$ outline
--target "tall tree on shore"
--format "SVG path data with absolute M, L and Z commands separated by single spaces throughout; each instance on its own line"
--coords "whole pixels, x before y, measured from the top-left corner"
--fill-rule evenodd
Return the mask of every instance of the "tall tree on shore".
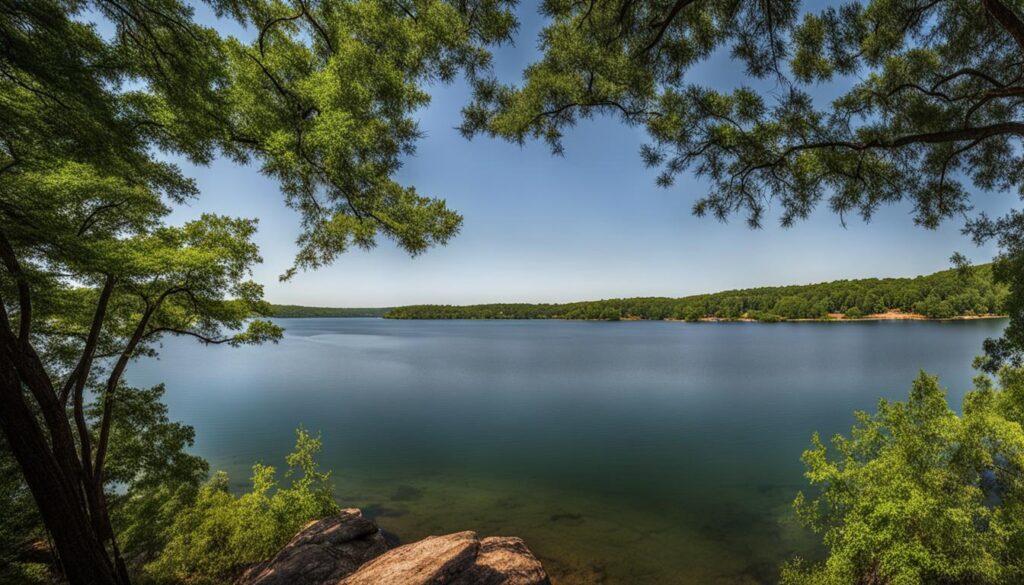
M 909 200 L 917 224 L 932 229 L 951 217 L 968 217 L 975 193 L 1024 189 L 1024 3 L 1014 0 L 867 0 L 805 13 L 797 0 L 581 0 L 546 0 L 540 9 L 550 22 L 541 34 L 542 57 L 524 71 L 521 85 L 506 85 L 491 77 L 477 81 L 474 101 L 464 109 L 463 133 L 470 137 L 481 133 L 520 142 L 542 138 L 559 154 L 564 133 L 582 119 L 604 114 L 647 129 L 650 140 L 640 153 L 647 165 L 661 169 L 658 182 L 668 188 L 681 173 L 690 172 L 711 182 L 710 191 L 695 201 L 693 212 L 723 220 L 740 213 L 753 228 L 764 225 L 770 201 L 782 209 L 777 221 L 788 227 L 824 203 L 841 218 L 856 214 L 868 220 L 884 205 Z M 1016 210 L 1004 218 L 970 217 L 964 229 L 980 243 L 995 239 L 1002 249 L 996 263 L 996 277 L 1011 285 L 1010 323 L 1003 338 L 986 342 L 986 370 L 1024 362 L 1024 217 Z M 691 67 L 726 50 L 752 80 L 748 87 L 715 89 L 686 81 Z M 829 104 L 813 99 L 811 87 L 828 83 L 843 93 Z
M 247 279 L 252 266 L 261 259 L 252 240 L 256 221 L 208 215 L 179 226 L 165 224 L 172 207 L 198 195 L 195 184 L 167 159 L 170 155 L 203 165 L 219 154 L 258 165 L 263 173 L 278 180 L 289 205 L 299 211 L 304 225 L 293 270 L 320 266 L 352 246 L 371 247 L 381 234 L 415 255 L 455 235 L 462 219 L 439 199 L 425 197 L 391 179 L 403 155 L 413 150 L 418 133 L 410 114 L 429 100 L 423 84 L 487 70 L 489 45 L 507 40 L 517 24 L 504 0 L 386 2 L 227 0 L 211 2 L 220 15 L 237 20 L 255 32 L 253 43 L 225 38 L 193 21 L 193 9 L 176 0 L 0 0 L 0 423 L 50 534 L 64 574 L 72 585 L 129 583 L 111 526 L 104 489 L 112 419 L 126 364 L 136 356 L 153 354 L 162 335 L 188 335 L 205 343 L 244 344 L 276 340 L 281 330 L 265 321 L 261 287 Z M 99 417 L 95 426 L 86 415 L 88 389 L 99 387 Z M 89 19 L 105 20 L 113 32 L 102 36 Z

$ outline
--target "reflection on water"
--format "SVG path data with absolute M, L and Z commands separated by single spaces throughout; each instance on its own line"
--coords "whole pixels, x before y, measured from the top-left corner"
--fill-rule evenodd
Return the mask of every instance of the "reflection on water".
M 804 484 L 799 456 L 816 429 L 826 436 L 849 429 L 855 409 L 873 409 L 879 398 L 904 399 L 919 368 L 940 375 L 956 407 L 971 381 L 970 363 L 985 337 L 999 334 L 1004 321 L 758 324 L 743 323 L 693 324 L 659 322 L 467 321 L 389 321 L 373 319 L 281 320 L 288 333 L 279 345 L 239 349 L 202 347 L 184 340 L 168 340 L 160 360 L 145 360 L 130 367 L 129 382 L 139 385 L 167 382 L 171 415 L 197 427 L 196 451 L 242 484 L 253 461 L 278 463 L 290 447 L 299 423 L 324 435 L 323 464 L 333 470 L 341 503 L 359 506 L 397 539 L 408 541 L 432 534 L 469 529 L 484 533 L 522 536 L 559 583 L 698 583 L 746 585 L 774 583 L 779 562 L 796 554 L 816 557 L 815 540 L 796 523 L 789 504 Z

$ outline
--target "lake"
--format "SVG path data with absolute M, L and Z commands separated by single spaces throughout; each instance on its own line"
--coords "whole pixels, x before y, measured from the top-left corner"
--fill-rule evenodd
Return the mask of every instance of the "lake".
M 879 398 L 904 399 L 920 368 L 938 375 L 956 408 L 975 374 L 970 365 L 984 338 L 999 335 L 1006 321 L 806 323 L 801 324 L 539 321 L 395 321 L 379 319 L 281 319 L 287 334 L 280 344 L 246 348 L 206 347 L 187 339 L 167 339 L 159 360 L 146 359 L 129 366 L 128 382 L 141 386 L 165 382 L 171 416 L 196 427 L 196 452 L 232 475 L 233 485 L 244 489 L 253 461 L 282 466 L 298 425 L 323 434 L 322 464 L 333 471 L 339 503 L 358 507 L 405 543 L 432 534 L 471 529 L 483 535 L 515 535 L 524 538 L 558 584 L 680 584 L 747 585 L 775 583 L 779 563 L 796 554 L 814 558 L 821 554 L 810 535 L 795 521 L 790 502 L 805 484 L 800 456 L 816 430 L 824 437 L 850 430 L 855 409 L 873 410 Z

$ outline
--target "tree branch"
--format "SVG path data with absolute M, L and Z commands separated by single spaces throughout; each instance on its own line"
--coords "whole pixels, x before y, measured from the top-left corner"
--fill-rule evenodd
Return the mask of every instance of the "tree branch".
M 233 338 L 211 338 L 196 332 L 169 327 L 160 327 L 152 329 L 146 333 L 145 338 L 164 333 L 170 333 L 175 335 L 190 336 L 200 340 L 206 344 L 216 345 L 230 342 Z
M 87 381 L 91 367 L 91 363 L 95 356 L 95 350 L 105 317 L 110 297 L 114 287 L 115 280 L 112 275 L 107 275 L 101 292 L 89 331 L 85 340 L 85 345 L 79 361 L 66 381 L 59 395 L 61 402 L 65 405 L 70 396 L 72 388 L 78 386 L 78 380 L 82 379 L 82 386 Z
M 987 12 L 1012 36 L 1021 51 L 1024 52 L 1024 24 L 1012 9 L 1004 4 L 999 0 L 982 0 L 982 4 Z
M 75 380 L 74 389 L 74 400 L 73 407 L 76 426 L 79 436 L 82 465 L 86 483 L 90 485 L 97 485 L 91 473 L 92 456 L 91 439 L 84 413 L 84 387 L 88 380 L 96 347 L 106 313 L 110 298 L 114 288 L 115 280 L 112 275 L 107 275 L 99 300 L 81 360 L 73 376 Z M 61 401 L 66 404 L 66 396 Z
M 30 288 L 25 275 L 10 243 L 5 234 L 0 231 L 0 257 L 7 270 L 16 281 L 19 299 L 20 322 L 18 335 L 19 341 L 23 346 L 27 346 L 31 327 L 32 308 Z
M 333 54 L 335 50 L 329 36 L 324 28 L 310 12 L 304 1 L 305 0 L 298 0 L 299 5 L 303 14 L 311 25 L 321 37 L 331 53 Z
M 644 47 L 638 53 L 638 55 L 643 55 L 647 53 L 659 43 L 677 15 L 687 6 L 694 3 L 697 0 L 676 0 L 669 13 L 662 21 L 652 24 L 653 27 L 659 27 L 653 39 Z
M 103 411 L 100 426 L 100 433 L 94 466 L 93 478 L 97 486 L 102 486 L 103 468 L 109 441 L 110 429 L 113 411 L 113 398 L 125 368 L 133 355 L 138 345 L 143 338 L 150 320 L 165 299 L 171 295 L 185 290 L 179 286 L 164 291 L 155 302 L 147 306 L 129 341 L 121 353 L 108 378 L 103 397 Z
M 115 209 L 126 203 L 122 200 L 121 202 L 109 203 L 98 206 L 85 218 L 77 232 L 77 236 L 81 237 L 95 224 L 100 214 L 108 210 Z
M 859 151 L 873 149 L 891 149 L 916 144 L 931 144 L 990 138 L 994 136 L 1011 134 L 1024 137 L 1024 122 L 1006 122 L 985 126 L 964 128 L 908 135 L 892 139 L 879 139 L 863 142 L 839 141 L 827 141 L 795 145 L 785 150 L 779 157 L 781 159 L 795 152 L 821 148 L 845 148 Z
M 275 18 L 268 21 L 261 29 L 258 38 L 258 45 L 261 56 L 265 56 L 265 35 L 275 25 L 282 22 L 296 20 L 302 16 L 302 11 L 301 13 L 291 16 L 287 16 Z

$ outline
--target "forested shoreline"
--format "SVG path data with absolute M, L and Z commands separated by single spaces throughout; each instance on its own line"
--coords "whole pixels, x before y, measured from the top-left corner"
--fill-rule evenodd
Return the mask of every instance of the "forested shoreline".
M 504 303 L 461 306 L 443 305 L 420 305 L 396 307 L 382 316 L 393 319 L 526 319 L 617 320 L 621 319 L 698 321 L 705 320 L 749 320 L 758 321 L 859 319 L 876 318 L 880 315 L 940 319 L 1002 315 L 1007 294 L 1007 287 L 993 282 L 991 264 L 985 264 L 965 270 L 953 269 L 914 278 L 878 278 L 836 281 L 816 284 L 734 290 L 679 298 L 653 297 L 613 299 L 557 304 Z

